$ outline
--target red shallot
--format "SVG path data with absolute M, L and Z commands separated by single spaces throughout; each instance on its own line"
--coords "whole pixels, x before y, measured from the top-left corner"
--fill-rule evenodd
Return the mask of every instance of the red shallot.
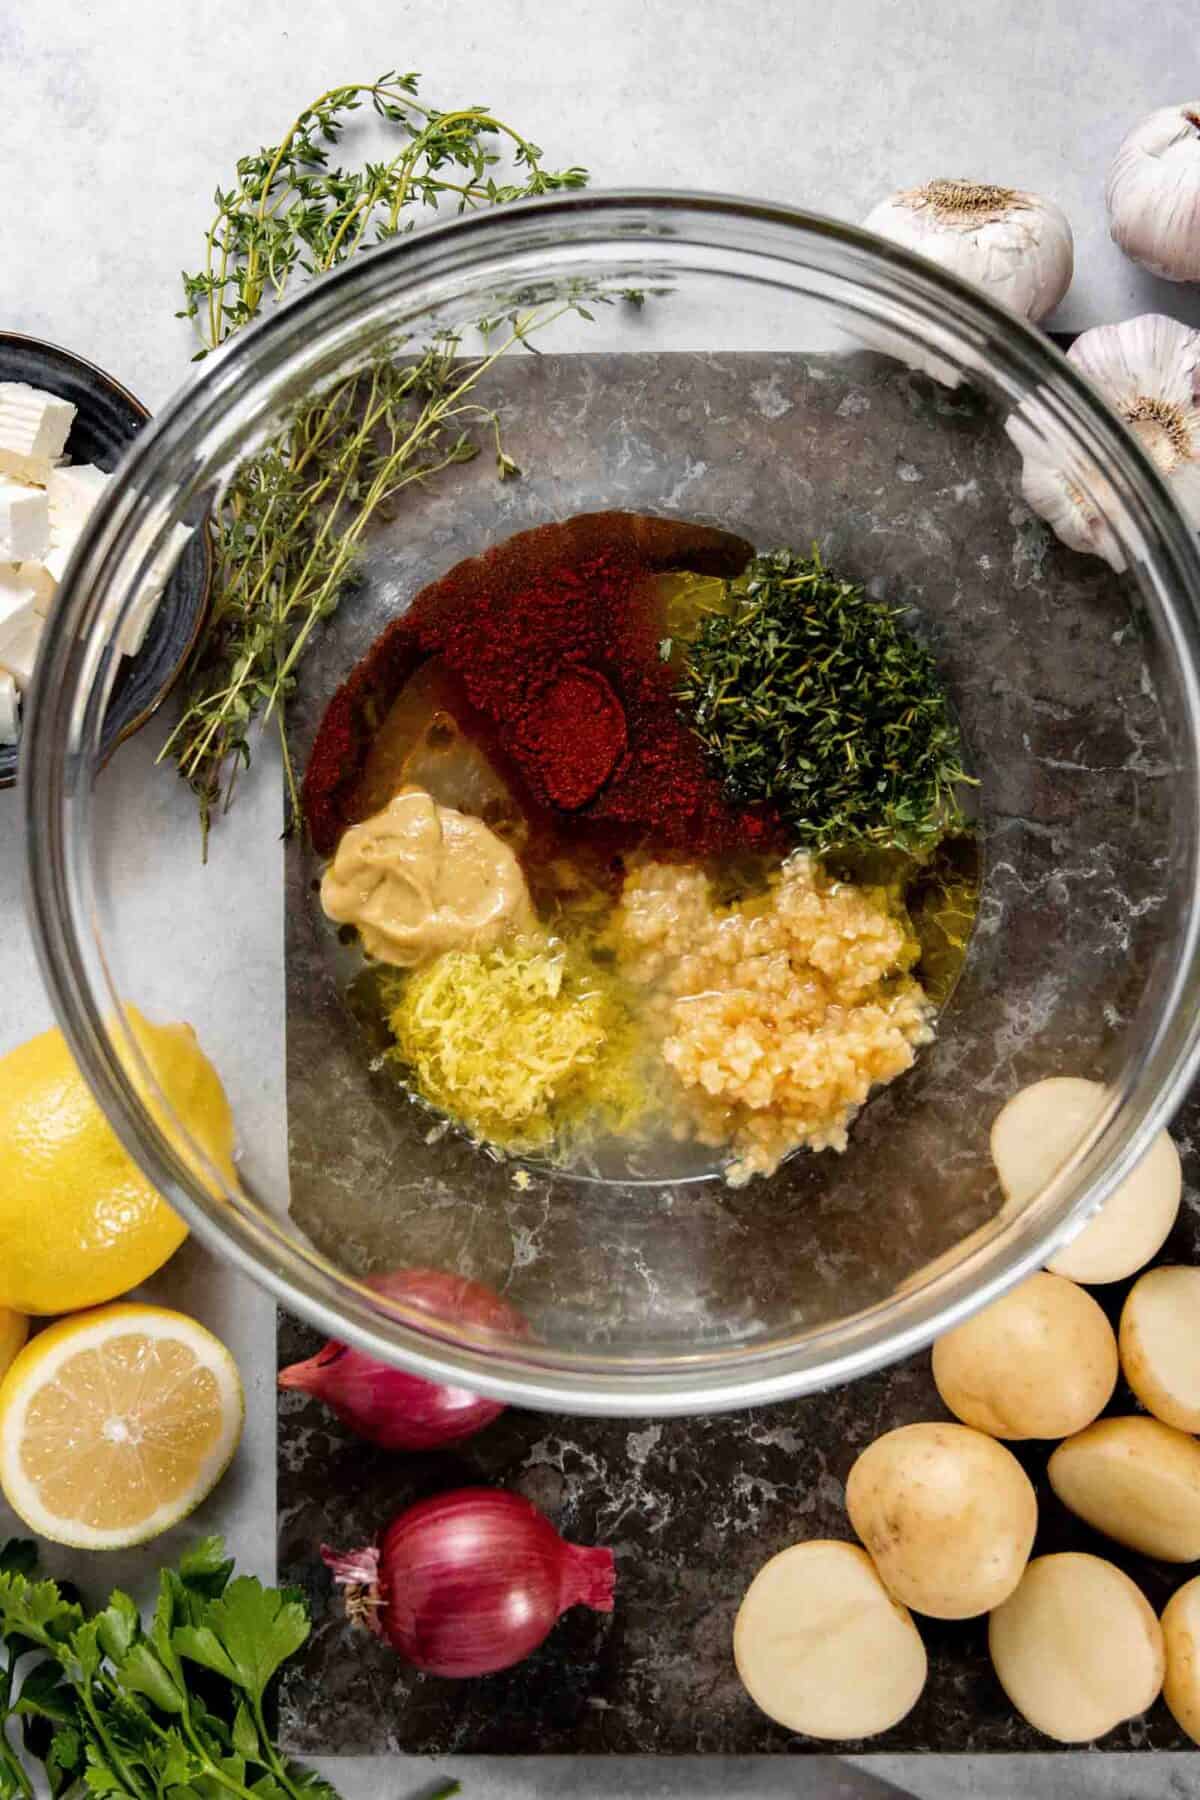
M 321 1554 L 338 1584 L 347 1588 L 346 1615 L 388 1641 L 402 1659 L 417 1668 L 442 1677 L 465 1678 L 497 1672 L 523 1660 L 542 1643 L 561 1614 L 578 1603 L 604 1613 L 613 1611 L 614 1561 L 611 1550 L 569 1545 L 529 1500 L 503 1490 L 467 1488 L 425 1500 L 400 1514 L 385 1531 L 379 1545 L 344 1554 L 322 1545 Z
M 442 1385 L 405 1372 L 352 1347 L 331 1339 L 316 1355 L 282 1370 L 277 1378 L 281 1388 L 302 1390 L 323 1400 L 346 1426 L 368 1441 L 388 1450 L 424 1450 L 462 1441 L 476 1434 L 505 1410 L 505 1405 L 458 1386 Z M 368 1278 L 368 1285 L 392 1299 L 426 1311 L 447 1323 L 468 1323 L 511 1337 L 528 1334 L 523 1317 L 484 1284 L 438 1270 L 410 1269 Z

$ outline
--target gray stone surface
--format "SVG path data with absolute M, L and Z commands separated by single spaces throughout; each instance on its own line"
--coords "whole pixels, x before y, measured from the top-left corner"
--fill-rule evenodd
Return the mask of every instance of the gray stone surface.
M 319 86 L 396 64 L 423 69 L 431 96 L 484 96 L 536 131 L 551 155 L 588 162 L 602 183 L 656 181 L 755 192 L 858 219 L 889 188 L 937 173 L 976 173 L 1054 193 L 1075 224 L 1078 274 L 1059 321 L 1073 328 L 1155 307 L 1200 324 L 1200 294 L 1160 284 L 1124 262 L 1107 238 L 1100 191 L 1107 157 L 1133 117 L 1179 96 L 1198 49 L 1195 15 L 1179 0 L 1153 9 L 1125 0 L 1090 9 L 1060 0 L 1015 10 L 1010 0 L 935 0 L 917 11 L 886 0 L 849 0 L 834 12 L 820 0 L 761 0 L 752 12 L 700 0 L 685 15 L 664 0 L 611 0 L 583 11 L 496 0 L 485 11 L 455 0 L 434 11 L 413 1 L 344 0 L 334 9 L 297 8 L 292 0 L 164 6 L 160 0 L 44 0 L 0 8 L 0 51 L 8 79 L 0 135 L 10 203 L 0 210 L 0 297 L 5 326 L 51 337 L 95 358 L 155 406 L 187 375 L 188 341 L 175 318 L 178 268 L 194 263 L 213 187 L 243 150 L 266 140 Z M 188 795 L 151 769 L 155 732 L 120 752 L 109 778 L 115 802 L 143 822 L 124 848 L 124 882 L 144 897 L 146 961 L 168 1005 L 179 944 L 173 904 L 204 905 L 219 893 L 232 921 L 229 960 L 257 970 L 252 1041 L 259 1077 L 242 1092 L 243 1127 L 283 1169 L 282 949 L 277 768 L 268 743 L 230 823 L 219 832 L 208 872 L 198 868 Z M 472 1800 L 578 1792 L 583 1797 L 865 1795 L 843 1763 L 759 1758 L 454 1761 Z M 246 1562 L 267 1572 L 273 1523 L 273 1307 L 192 1246 L 157 1288 L 232 1334 L 253 1391 L 248 1435 L 238 1466 L 198 1522 L 223 1527 Z M 1027 1795 L 1162 1800 L 1200 1783 L 1200 1758 L 1066 1756 L 1016 1758 L 870 1757 L 857 1764 L 889 1774 L 926 1800 Z M 0 795 L 0 1049 L 50 1022 L 21 915 L 21 838 L 14 795 Z M 349 1800 L 417 1799 L 448 1763 L 339 1758 L 326 1765 Z M 114 1578 L 147 1586 L 156 1555 L 115 1559 L 62 1557 L 95 1588 Z
M 797 1800 L 898 1800 L 1014 1800 L 1042 1794 L 1054 1800 L 1192 1800 L 1196 1790 L 1195 1757 L 1098 1756 L 1085 1751 L 1041 1756 L 869 1756 L 842 1760 L 822 1755 L 798 1763 L 782 1757 L 623 1758 L 605 1763 L 590 1759 L 550 1757 L 537 1761 L 473 1758 L 415 1760 L 411 1786 L 395 1800 L 426 1800 L 450 1770 L 462 1783 L 463 1800 L 558 1800 L 567 1791 L 577 1800 Z M 379 1800 L 392 1795 L 396 1760 L 383 1758 L 321 1759 L 319 1765 L 347 1800 Z

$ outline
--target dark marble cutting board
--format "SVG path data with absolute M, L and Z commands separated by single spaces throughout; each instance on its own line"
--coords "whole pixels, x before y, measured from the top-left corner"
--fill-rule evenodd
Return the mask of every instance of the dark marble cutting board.
M 314 1636 L 285 1676 L 280 1726 L 288 1748 L 297 1753 L 760 1753 L 830 1749 L 775 1725 L 755 1708 L 739 1685 L 731 1655 L 732 1620 L 753 1574 L 772 1555 L 801 1538 L 852 1538 L 843 1507 L 844 1482 L 855 1457 L 879 1433 L 906 1423 L 949 1417 L 936 1394 L 926 1353 L 839 1390 L 764 1409 L 706 1419 L 643 1422 L 582 1420 L 510 1411 L 460 1451 L 391 1456 L 356 1441 L 317 1401 L 282 1395 L 279 1418 L 279 1579 L 302 1587 L 313 1611 Z M 410 1672 L 385 1647 L 357 1632 L 352 1642 L 316 1549 L 322 1540 L 344 1548 L 363 1544 L 402 1507 L 441 1490 L 479 1483 L 525 1493 L 575 1542 L 607 1544 L 617 1553 L 617 1606 L 611 1618 L 574 1609 L 527 1663 L 479 1681 L 451 1682 Z M 950 1623 L 918 1619 L 931 1666 L 926 1690 L 914 1710 L 890 1732 L 850 1749 L 976 1753 L 1047 1750 L 1054 1747 L 1015 1714 L 989 1668 L 985 1619 Z M 1043 1476 L 1051 1446 L 1012 1446 L 1037 1486 L 1041 1514 L 1035 1554 L 1070 1549 L 1105 1555 L 1127 1571 L 1159 1612 L 1172 1591 L 1193 1573 L 1123 1551 L 1075 1519 L 1057 1501 Z M 1182 1112 L 1175 1128 L 1185 1163 L 1186 1203 L 1162 1261 L 1200 1261 L 1200 1096 Z M 1102 1750 L 1193 1749 L 1162 1704 L 1101 1740 Z M 280 1316 L 280 1366 L 313 1353 L 320 1341 L 308 1328 Z M 1129 1283 L 1094 1291 L 1115 1321 Z M 1109 1411 L 1135 1409 L 1122 1383 Z
M 923 1355 L 847 1388 L 762 1411 L 687 1421 L 586 1421 L 510 1412 L 459 1452 L 391 1457 L 353 1440 L 316 1402 L 288 1394 L 279 1410 L 279 1575 L 308 1594 L 316 1628 L 281 1691 L 281 1728 L 287 1747 L 298 1753 L 751 1753 L 829 1749 L 775 1727 L 743 1694 L 731 1660 L 732 1621 L 749 1580 L 772 1554 L 803 1537 L 849 1537 L 842 1486 L 855 1455 L 878 1434 L 900 1424 L 944 1416 Z M 926 564 L 966 597 L 974 583 L 1006 582 L 1041 607 L 1038 630 L 1072 631 L 1070 608 L 1104 607 L 1114 594 L 1104 565 L 1065 553 L 1012 495 L 1012 467 L 995 467 L 977 396 L 949 395 L 874 358 L 843 376 L 778 355 L 721 360 L 720 381 L 746 387 L 762 427 L 801 455 L 825 457 L 817 500 L 787 454 L 757 461 L 752 480 L 783 482 L 778 504 L 802 519 L 838 506 L 840 471 L 853 460 L 858 492 L 866 492 L 860 454 L 880 456 L 872 495 L 933 490 L 961 496 L 962 527 L 913 511 L 909 579 Z M 451 1683 L 408 1672 L 387 1649 L 362 1636 L 353 1646 L 317 1550 L 323 1540 L 345 1549 L 368 1541 L 397 1511 L 426 1494 L 480 1482 L 513 1488 L 538 1503 L 572 1541 L 611 1545 L 618 1561 L 617 1609 L 609 1618 L 575 1609 L 525 1665 L 483 1681 Z M 308 1231 L 355 1266 L 370 1266 L 386 1252 L 371 1232 L 402 1228 L 377 1218 L 394 1160 L 375 1138 L 371 1106 L 329 1075 L 338 1026 L 326 968 L 314 951 L 306 865 L 292 853 L 288 889 L 288 1076 L 293 1213 Z M 1047 861 L 1014 954 L 1036 958 L 1070 918 L 1088 917 L 1128 979 L 1138 982 L 1137 921 L 1153 917 L 1154 892 L 1135 908 L 1114 867 L 1059 872 L 1053 861 L 1055 809 L 1078 804 L 1072 783 L 1104 781 L 1113 830 L 1155 787 L 1130 760 L 1134 715 L 1124 711 L 1087 769 L 1075 749 L 1089 695 L 1020 715 L 1021 668 L 1013 666 L 988 689 L 988 703 L 1018 706 L 1014 727 L 1046 734 L 1046 771 L 1063 770 L 1040 797 L 1042 824 L 1006 818 L 1005 830 L 1032 832 Z M 985 1622 L 922 1622 L 931 1674 L 919 1706 L 870 1749 L 986 1752 L 1048 1748 L 1012 1711 L 988 1667 Z M 1186 1574 L 1115 1551 L 1060 1508 L 1043 1481 L 1049 1447 L 1020 1451 L 1043 1500 L 1038 1549 L 1085 1548 L 1110 1556 L 1133 1574 L 1158 1610 Z M 465 1147 L 448 1145 L 436 1221 L 406 1201 L 404 1231 L 444 1231 L 446 1258 L 478 1228 L 481 1191 Z M 569 439 L 583 406 L 602 404 L 606 385 L 588 357 L 540 359 L 542 418 Z M 538 475 L 538 417 L 504 403 L 526 479 L 508 489 L 514 531 L 562 503 L 554 484 Z M 655 460 L 654 431 L 639 416 L 603 440 L 594 477 L 608 504 L 622 504 L 627 457 Z M 505 1188 L 496 1214 L 516 1246 L 547 1245 L 559 1201 Z M 1200 1169 L 1190 1151 L 1200 1100 L 1178 1122 L 1189 1190 L 1167 1259 L 1200 1259 Z M 1103 1749 L 1188 1747 L 1162 1705 L 1104 1739 Z M 704 359 L 666 359 L 661 390 L 717 430 L 704 400 Z M 350 617 L 320 679 L 337 679 L 379 626 Z M 452 496 L 430 487 L 434 544 L 447 561 L 462 524 Z M 285 1316 L 278 1332 L 281 1365 L 312 1353 L 317 1338 Z M 933 457 L 932 413 L 949 424 L 945 466 L 904 461 L 914 440 Z M 393 579 L 407 591 L 420 584 L 420 538 L 414 535 Z M 854 435 L 869 392 L 880 430 L 874 452 Z M 314 724 L 316 700 L 301 694 L 292 718 L 302 743 Z M 653 418 L 656 381 L 647 376 L 635 404 Z M 342 1144 L 336 1185 L 325 1151 L 332 1131 Z M 869 542 L 874 512 L 860 507 L 851 527 Z M 979 1219 L 967 1213 L 938 1227 L 960 1235 Z M 942 1246 L 913 1236 L 917 1263 Z M 686 510 L 688 497 L 665 492 L 663 510 Z M 832 467 L 827 448 L 838 430 L 847 438 Z M 872 1219 L 846 1220 L 869 1243 Z M 469 1180 L 477 1192 L 470 1212 L 459 1190 Z M 1099 1295 L 1115 1312 L 1122 1294 Z

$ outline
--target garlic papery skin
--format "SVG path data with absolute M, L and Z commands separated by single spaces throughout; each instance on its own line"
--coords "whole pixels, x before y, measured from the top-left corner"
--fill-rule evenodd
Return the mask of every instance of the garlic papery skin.
M 1200 281 L 1200 105 L 1200 101 L 1159 109 L 1140 122 L 1125 138 L 1111 166 L 1106 186 L 1106 200 L 1112 237 L 1125 254 L 1160 277 L 1175 281 Z
M 1145 314 L 1115 325 L 1096 327 L 1080 335 L 1066 353 L 1138 439 L 1163 476 L 1190 525 L 1200 530 L 1200 332 L 1160 314 Z M 1116 504 L 1103 473 L 1066 448 L 1061 435 L 1051 426 L 1046 407 L 1034 398 L 1013 413 L 1005 429 L 1023 456 L 1022 492 L 1027 501 L 1072 548 L 1101 554 L 1118 571 L 1125 560 L 1109 521 Z
M 1096 464 L 1084 459 L 1076 446 L 1070 444 L 1042 402 L 1030 398 L 1006 422 L 1006 433 L 1022 456 L 1021 494 L 1030 508 L 1045 520 L 1063 543 L 1081 553 L 1102 556 L 1118 574 L 1126 567 L 1126 556 L 1110 524 L 1108 513 L 1117 506 L 1114 493 Z
M 1073 237 L 1067 217 L 1053 201 L 1015 189 L 957 179 L 935 179 L 920 187 L 897 192 L 872 210 L 863 227 L 914 250 L 984 290 L 1023 317 L 1035 321 L 1047 315 L 1063 299 L 1072 278 L 1074 262 Z
M 1194 528 L 1200 528 L 1200 332 L 1162 314 L 1144 314 L 1116 325 L 1096 327 L 1080 335 L 1066 354 L 1093 383 L 1139 440 L 1165 479 L 1182 511 Z

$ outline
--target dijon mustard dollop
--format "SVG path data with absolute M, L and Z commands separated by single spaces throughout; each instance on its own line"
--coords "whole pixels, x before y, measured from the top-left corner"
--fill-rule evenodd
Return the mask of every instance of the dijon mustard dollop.
M 420 787 L 405 787 L 381 811 L 345 831 L 321 884 L 321 905 L 331 920 L 354 925 L 369 956 L 401 968 L 416 968 L 449 950 L 491 948 L 510 936 L 537 928 L 525 877 L 512 850 L 483 821 L 441 805 Z

